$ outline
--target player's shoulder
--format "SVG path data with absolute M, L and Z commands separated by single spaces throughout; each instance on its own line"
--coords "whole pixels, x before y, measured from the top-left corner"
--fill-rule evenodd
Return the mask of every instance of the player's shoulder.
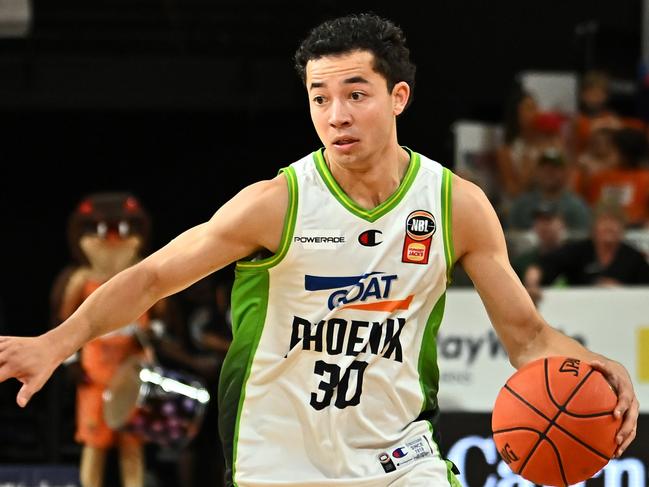
M 453 172 L 451 181 L 452 189 L 452 203 L 454 207 L 463 210 L 467 210 L 483 208 L 486 207 L 490 209 L 491 205 L 484 191 L 476 184 L 454 173 Z

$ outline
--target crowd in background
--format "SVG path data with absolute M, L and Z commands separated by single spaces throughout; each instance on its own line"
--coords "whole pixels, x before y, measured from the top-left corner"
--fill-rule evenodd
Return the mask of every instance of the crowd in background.
M 502 121 L 503 137 L 495 152 L 492 178 L 497 189 L 490 188 L 488 194 L 497 211 L 506 234 L 512 264 L 534 299 L 538 300 L 543 286 L 589 285 L 602 286 L 649 284 L 648 246 L 649 242 L 649 134 L 646 122 L 640 118 L 617 112 L 610 104 L 610 79 L 604 71 L 589 71 L 579 79 L 577 113 L 541 109 L 534 94 L 517 85 L 506 102 Z

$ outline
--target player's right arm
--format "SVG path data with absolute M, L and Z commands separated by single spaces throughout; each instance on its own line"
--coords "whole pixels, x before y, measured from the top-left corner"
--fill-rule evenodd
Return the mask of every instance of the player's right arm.
M 0 337 L 0 382 L 12 377 L 24 382 L 16 401 L 23 407 L 35 392 L 39 390 L 59 364 L 90 340 L 134 321 L 159 300 L 183 289 L 211 273 L 233 262 L 263 250 L 275 252 L 279 246 L 288 202 L 288 190 L 285 176 L 280 175 L 272 180 L 259 182 L 247 187 L 219 209 L 210 220 L 186 231 L 159 250 L 140 262 L 116 275 L 93 293 L 60 325 L 44 334 L 34 338 L 14 337 Z

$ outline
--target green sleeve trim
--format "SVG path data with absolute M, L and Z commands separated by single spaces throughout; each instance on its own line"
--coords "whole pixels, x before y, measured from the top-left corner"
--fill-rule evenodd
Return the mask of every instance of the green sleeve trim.
M 414 181 L 420 166 L 420 155 L 406 147 L 404 147 L 410 154 L 410 161 L 405 175 L 396 191 L 382 203 L 376 207 L 370 210 L 363 208 L 350 198 L 339 185 L 331 173 L 323 155 L 323 148 L 313 153 L 316 169 L 327 187 L 337 201 L 351 213 L 369 222 L 374 222 L 394 208 L 403 198 Z
M 266 270 L 278 264 L 285 256 L 288 251 L 294 231 L 297 217 L 298 203 L 298 186 L 296 173 L 294 168 L 290 166 L 279 171 L 285 175 L 288 185 L 289 199 L 287 212 L 284 223 L 280 245 L 278 250 L 274 255 L 267 258 L 254 261 L 238 261 L 235 268 L 242 271 L 249 270 Z
M 451 283 L 452 277 L 452 272 L 455 259 L 453 246 L 452 231 L 452 172 L 447 168 L 443 168 L 441 196 L 441 204 L 443 224 L 443 237 L 445 257 L 447 273 L 447 285 Z

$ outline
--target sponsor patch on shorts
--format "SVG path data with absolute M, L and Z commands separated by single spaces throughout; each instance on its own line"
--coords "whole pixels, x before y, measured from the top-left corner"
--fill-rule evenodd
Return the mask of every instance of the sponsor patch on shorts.
M 435 455 L 430 439 L 423 435 L 419 435 L 407 440 L 403 444 L 398 444 L 380 453 L 377 458 L 386 473 L 403 468 L 411 463 L 423 458 Z

